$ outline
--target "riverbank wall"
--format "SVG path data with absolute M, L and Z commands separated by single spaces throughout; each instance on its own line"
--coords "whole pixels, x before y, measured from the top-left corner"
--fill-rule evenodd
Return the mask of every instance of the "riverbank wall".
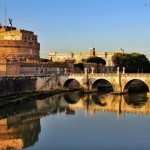
M 44 91 L 48 91 L 61 88 L 59 87 L 60 81 L 59 76 L 52 75 L 50 76 L 41 76 L 43 77 L 37 76 L 24 76 L 4 77 L 0 77 L 0 97 L 11 95 L 19 94 L 24 93 L 39 92 Z

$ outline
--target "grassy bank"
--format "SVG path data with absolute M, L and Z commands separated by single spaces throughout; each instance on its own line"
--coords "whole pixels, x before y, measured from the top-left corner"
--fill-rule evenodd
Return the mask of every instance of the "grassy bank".
M 58 94 L 65 93 L 65 92 L 74 91 L 72 90 L 63 90 L 62 89 L 58 90 L 44 91 L 39 92 L 25 93 L 20 94 L 12 95 L 1 97 L 0 98 L 0 107 L 5 107 L 5 106 L 7 107 L 14 104 L 24 103 L 30 101 L 38 99 L 38 100 L 40 99 L 44 99 L 44 98 Z

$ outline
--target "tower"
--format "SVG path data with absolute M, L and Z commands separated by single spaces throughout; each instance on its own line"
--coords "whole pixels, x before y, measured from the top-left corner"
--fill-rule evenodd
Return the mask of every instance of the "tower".
M 95 57 L 95 48 L 90 48 L 89 54 L 91 57 Z

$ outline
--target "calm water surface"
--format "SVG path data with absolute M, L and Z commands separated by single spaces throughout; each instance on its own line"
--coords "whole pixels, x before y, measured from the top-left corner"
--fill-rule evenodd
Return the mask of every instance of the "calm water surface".
M 106 150 L 111 150 L 113 149 L 118 150 L 126 150 L 130 149 L 134 150 L 145 150 L 150 149 L 150 98 L 149 93 L 135 94 L 120 96 L 108 94 L 103 94 L 97 93 L 85 95 L 81 95 L 76 92 L 70 92 L 72 93 L 58 95 L 41 100 L 32 101 L 24 104 L 20 104 L 7 108 L 0 108 L 0 149 L 14 149 L 37 150 L 85 150 L 95 150 L 99 149 Z

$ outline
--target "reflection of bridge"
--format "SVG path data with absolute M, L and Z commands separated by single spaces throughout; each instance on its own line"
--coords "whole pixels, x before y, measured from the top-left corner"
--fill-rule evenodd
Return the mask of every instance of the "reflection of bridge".
M 115 93 L 124 93 L 128 92 L 128 89 L 132 82 L 136 80 L 140 80 L 141 81 L 147 85 L 147 88 L 149 91 L 150 87 L 150 74 L 140 73 L 135 74 L 119 73 L 110 74 L 110 73 L 88 74 L 84 73 L 86 74 L 79 74 L 61 75 L 60 78 L 60 82 L 63 87 L 68 87 L 69 83 L 75 80 L 81 85 L 79 86 L 86 88 L 86 89 L 89 88 L 89 90 L 94 90 L 94 89 L 96 86 L 97 81 L 101 80 L 105 80 L 109 82 L 112 86 Z M 89 86 L 86 84 L 89 83 Z
M 43 108 L 49 112 L 51 110 L 52 110 L 56 113 L 65 112 L 65 114 L 67 110 L 74 110 L 74 111 L 78 110 L 82 110 L 86 113 L 85 114 L 89 113 L 92 115 L 99 111 L 114 112 L 116 113 L 118 117 L 122 114 L 130 113 L 137 114 L 146 114 L 150 115 L 150 97 L 149 95 L 145 93 L 141 94 L 135 94 L 137 95 L 131 94 L 132 95 L 127 94 L 123 95 L 111 95 L 113 94 L 100 95 L 95 93 L 83 95 L 82 94 L 80 95 L 76 93 L 72 92 L 74 93 L 69 93 L 57 95 L 49 98 L 46 101 L 44 100 L 37 101 L 39 108 L 37 109 L 39 109 Z
M 103 111 L 110 112 L 116 112 L 117 114 L 118 119 L 121 113 L 125 115 L 126 113 L 139 114 L 150 114 L 150 98 L 143 94 L 139 95 L 138 96 L 143 99 L 145 97 L 144 103 L 143 101 L 138 101 L 136 98 L 135 102 L 134 99 L 130 100 L 131 104 L 129 104 L 125 101 L 128 101 L 128 95 L 124 96 L 118 95 L 111 95 L 111 94 L 99 96 L 97 95 L 93 95 L 94 94 L 90 95 L 86 95 L 85 97 L 79 99 L 76 103 L 72 104 L 69 104 L 69 108 L 75 110 L 84 110 L 84 111 L 86 115 L 89 113 L 93 116 L 97 111 L 100 111 L 105 112 Z M 134 102 L 132 103 L 133 100 Z
M 64 113 L 74 115 L 76 110 L 83 110 L 85 113 L 85 115 L 89 114 L 93 116 L 96 112 L 102 111 L 100 112 L 111 112 L 116 113 L 118 118 L 122 114 L 126 115 L 127 113 L 138 114 L 146 114 L 150 115 L 150 98 L 148 94 L 136 94 L 136 98 L 133 94 L 131 95 L 126 94 L 124 95 L 110 95 L 112 94 L 102 95 L 96 94 L 96 93 L 81 95 L 74 92 L 73 93 L 69 92 L 70 93 L 61 94 L 50 97 L 43 100 L 37 100 L 34 102 L 27 103 L 16 106 L 15 105 L 13 109 L 8 107 L 4 110 L 1 109 L 0 112 L 1 113 L 0 118 L 4 118 L 0 120 L 0 149 L 7 149 L 8 147 L 17 148 L 24 148 L 32 145 L 38 140 L 38 136 L 41 130 L 40 122 L 40 118 L 46 115 Z M 9 117 L 5 118 L 6 113 Z M 17 115 L 14 115 L 14 111 L 15 113 Z

